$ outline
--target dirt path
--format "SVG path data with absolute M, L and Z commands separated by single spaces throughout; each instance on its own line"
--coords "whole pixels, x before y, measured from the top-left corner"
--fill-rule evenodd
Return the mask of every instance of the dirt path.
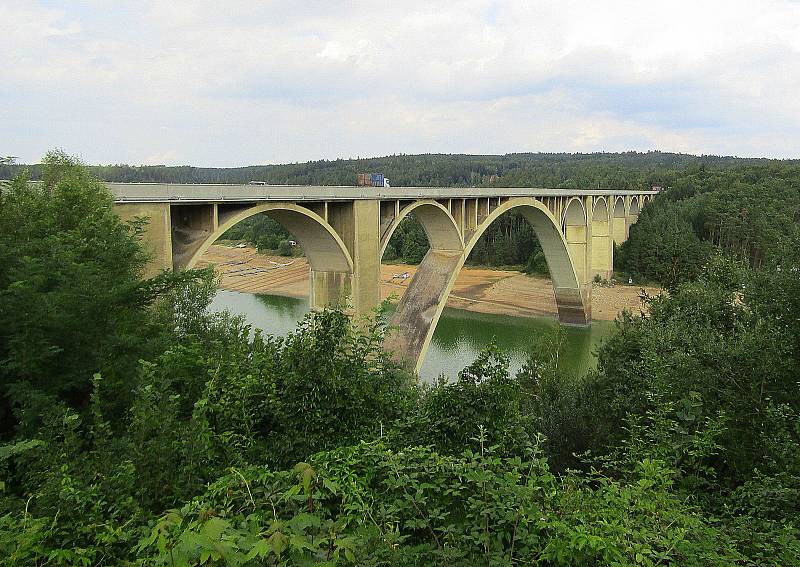
M 519 272 L 465 267 L 458 276 L 448 301 L 448 306 L 478 312 L 520 316 L 555 316 L 557 312 L 550 279 L 531 277 Z M 253 247 L 235 248 L 214 244 L 199 261 L 198 267 L 215 264 L 220 275 L 222 289 L 250 293 L 264 293 L 306 298 L 309 292 L 308 265 L 306 258 L 290 258 L 259 255 Z M 613 287 L 594 286 L 592 303 L 593 318 L 600 320 L 612 320 L 625 308 L 635 311 L 639 309 L 641 287 L 617 285 Z M 398 264 L 381 266 L 381 295 L 384 299 L 394 295 L 399 299 L 416 271 L 416 266 Z M 644 290 L 651 294 L 658 293 L 658 288 L 649 287 Z M 396 277 L 406 272 L 409 278 Z

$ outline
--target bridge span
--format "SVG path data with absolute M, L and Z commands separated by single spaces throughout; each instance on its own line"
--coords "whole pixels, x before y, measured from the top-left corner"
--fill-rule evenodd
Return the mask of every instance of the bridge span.
M 390 325 L 396 328 L 385 343 L 398 359 L 418 370 L 455 279 L 479 238 L 494 221 L 506 212 L 517 210 L 530 222 L 541 244 L 551 275 L 561 323 L 583 325 L 591 323 L 591 282 L 595 274 L 607 278 L 613 269 L 614 244 L 625 241 L 642 208 L 656 193 L 652 191 L 543 189 L 537 188 L 375 187 L 177 184 L 139 183 L 106 183 L 115 198 L 115 208 L 122 219 L 149 218 L 144 240 L 153 255 L 151 274 L 164 269 L 191 269 L 210 245 L 233 225 L 262 212 L 283 225 L 302 245 L 310 265 L 310 307 L 338 306 L 363 316 L 380 303 L 380 260 L 392 235 L 403 218 L 412 213 L 421 222 L 431 246 L 398 305 Z

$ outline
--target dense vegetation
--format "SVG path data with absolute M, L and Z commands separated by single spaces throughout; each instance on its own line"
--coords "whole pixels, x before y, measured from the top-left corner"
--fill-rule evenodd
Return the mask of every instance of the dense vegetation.
M 237 224 L 229 229 L 221 238 L 227 240 L 242 240 L 253 244 L 259 252 L 264 253 L 277 252 L 282 255 L 290 256 L 301 251 L 293 250 L 290 243 L 295 238 L 286 229 L 275 220 L 264 214 L 258 214 Z
M 779 263 L 786 242 L 797 237 L 800 218 L 800 165 L 772 165 L 765 167 L 744 166 L 726 170 L 692 167 L 676 176 L 670 188 L 658 199 L 643 210 L 638 223 L 632 227 L 630 239 L 619 250 L 616 261 L 619 267 L 639 277 L 663 282 L 668 285 L 694 280 L 716 247 L 756 268 L 767 262 Z
M 369 328 L 354 327 L 340 311 L 310 314 L 288 338 L 265 337 L 234 317 L 205 311 L 215 289 L 212 273 L 193 271 L 142 279 L 146 259 L 137 242 L 142 223 L 123 224 L 114 216 L 110 196 L 84 168 L 56 153 L 45 160 L 43 185 L 31 185 L 21 176 L 0 194 L 0 531 L 0 565 L 424 565 L 605 564 L 792 565 L 800 558 L 800 401 L 797 392 L 800 364 L 800 239 L 789 229 L 775 242 L 746 221 L 733 225 L 752 240 L 720 232 L 697 236 L 703 245 L 722 249 L 702 255 L 694 277 L 675 278 L 668 295 L 646 299 L 647 315 L 625 315 L 600 353 L 598 370 L 584 377 L 563 374 L 557 366 L 562 334 L 543 336 L 518 375 L 511 375 L 500 345 L 491 347 L 450 382 L 420 387 L 380 349 L 385 328 L 379 316 Z M 642 219 L 699 197 L 670 189 Z M 727 217 L 733 209 L 719 209 L 724 228 L 735 222 Z M 630 246 L 646 244 L 634 231 Z M 754 184 L 773 182 L 766 172 Z M 776 202 L 762 210 L 787 209 Z

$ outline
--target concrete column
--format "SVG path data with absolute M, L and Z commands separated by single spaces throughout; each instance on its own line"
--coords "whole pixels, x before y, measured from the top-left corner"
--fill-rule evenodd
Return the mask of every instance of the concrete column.
M 172 251 L 173 269 L 177 270 L 186 268 L 192 258 L 204 243 L 215 231 L 218 225 L 218 213 L 217 206 L 213 204 L 174 205 L 170 205 L 172 234 Z
M 565 227 L 565 236 L 570 254 L 574 264 L 576 274 L 579 282 L 583 283 L 589 281 L 589 270 L 587 264 L 587 255 L 589 236 L 589 227 L 585 224 L 568 224 Z
M 571 305 L 577 306 L 582 305 L 585 322 L 591 321 L 591 295 L 592 287 L 591 280 L 592 228 L 591 217 L 592 197 L 586 197 L 585 199 L 568 201 L 564 214 L 564 227 L 565 237 L 583 300 L 579 302 L 569 294 L 575 294 L 574 290 L 561 290 L 556 287 L 556 298 L 559 305 L 563 304 L 565 307 L 564 314 L 559 306 L 560 320 L 566 323 L 571 323 L 577 313 L 572 313 Z
M 625 215 L 621 216 L 613 216 L 612 221 L 613 231 L 612 229 L 613 237 L 613 244 L 621 244 L 627 240 L 627 221 Z
M 343 309 L 348 307 L 352 284 L 352 274 L 346 272 L 326 271 L 320 271 L 311 269 L 310 272 L 309 301 L 310 307 L 314 310 L 319 310 L 326 307 L 341 308 Z
M 330 202 L 328 208 L 329 222 L 347 248 L 353 263 L 353 272 L 349 279 L 339 276 L 314 276 L 312 280 L 312 292 L 315 296 L 316 306 L 332 305 L 328 301 L 335 301 L 334 305 L 342 305 L 341 297 L 349 297 L 348 303 L 357 317 L 367 314 L 380 303 L 380 247 L 381 243 L 380 224 L 381 209 L 379 200 L 360 200 L 343 202 Z
M 462 234 L 465 241 L 468 239 L 477 228 L 478 224 L 478 203 L 477 199 L 469 198 L 464 201 L 464 229 Z
M 353 202 L 353 231 L 354 235 L 351 253 L 353 261 L 352 295 L 353 307 L 357 316 L 366 315 L 380 303 L 380 237 L 379 226 L 380 202 L 376 200 L 361 200 Z
M 598 275 L 606 280 L 610 277 L 613 266 L 613 243 L 610 237 L 610 222 L 609 211 L 605 200 L 597 200 L 594 205 L 594 210 L 592 214 L 592 229 L 591 272 L 592 278 Z

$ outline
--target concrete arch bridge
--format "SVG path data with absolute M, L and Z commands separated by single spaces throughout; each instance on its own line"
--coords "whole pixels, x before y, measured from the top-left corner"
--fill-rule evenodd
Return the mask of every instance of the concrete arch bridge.
M 640 210 L 656 193 L 651 191 L 577 190 L 522 188 L 493 188 L 371 187 L 107 183 L 115 199 L 115 208 L 123 220 L 147 216 L 150 220 L 143 240 L 153 251 L 152 270 L 192 268 L 209 246 L 231 227 L 254 214 L 265 213 L 283 225 L 302 245 L 310 265 L 310 302 L 312 309 L 333 306 L 349 308 L 357 315 L 366 314 L 380 302 L 380 260 L 393 233 L 403 218 L 412 213 L 423 225 L 431 247 L 399 303 L 391 322 L 398 330 L 388 337 L 386 346 L 413 370 L 420 366 L 455 279 L 481 235 L 503 214 L 516 209 L 530 222 L 542 246 L 552 278 L 560 322 L 585 326 L 591 322 L 591 281 L 596 274 L 608 278 L 613 268 L 613 246 L 626 240 L 631 226 L 637 221 Z

